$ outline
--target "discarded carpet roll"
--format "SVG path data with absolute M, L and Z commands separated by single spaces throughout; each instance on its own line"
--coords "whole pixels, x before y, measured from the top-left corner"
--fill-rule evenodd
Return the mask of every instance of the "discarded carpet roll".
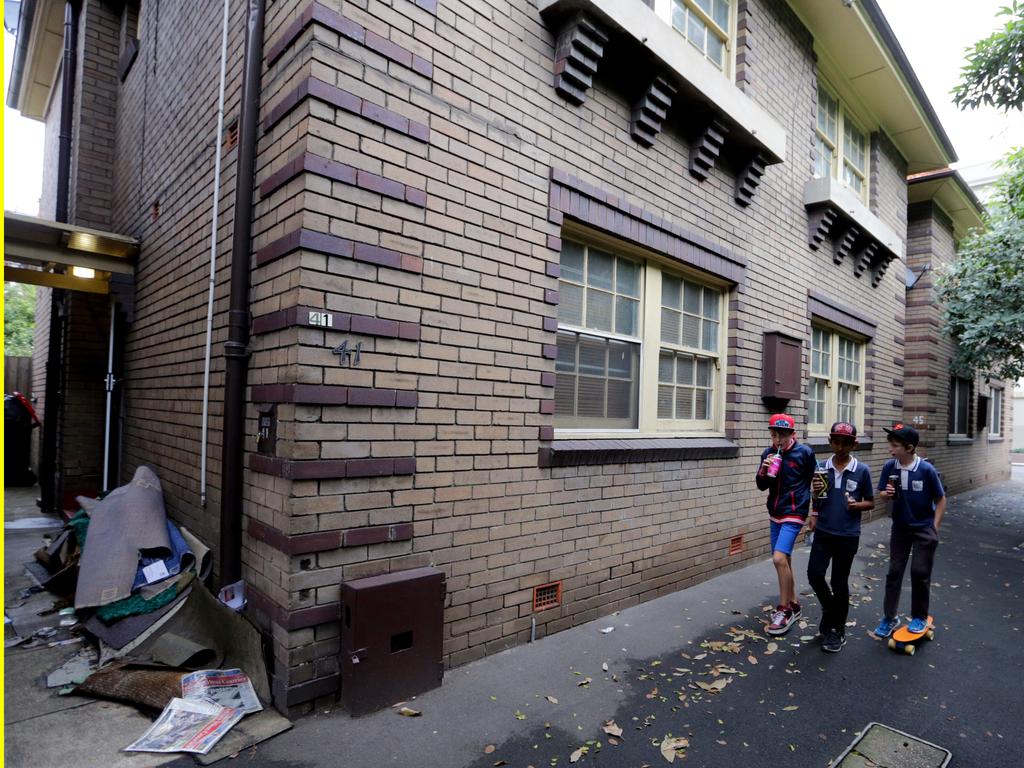
M 182 525 L 179 530 L 194 558 L 196 573 L 200 581 L 206 581 L 212 570 L 212 557 L 210 549 L 199 539 Z
M 161 607 L 150 613 L 131 615 L 111 623 L 103 622 L 95 615 L 91 616 L 83 625 L 85 630 L 115 651 L 119 651 L 133 641 L 140 637 L 148 630 L 155 625 L 170 612 L 183 606 L 189 588 L 185 587 L 173 602 Z
M 115 489 L 92 508 L 88 531 L 81 558 L 75 603 L 77 609 L 108 604 L 129 596 L 138 570 L 140 552 L 152 557 L 167 557 L 171 552 L 161 485 L 154 471 L 147 466 L 139 466 L 130 484 Z
M 149 668 L 140 668 L 121 662 L 116 662 L 94 672 L 74 689 L 73 693 L 126 702 L 156 710 L 163 710 L 173 697 L 181 695 L 181 680 L 185 673 L 179 670 L 164 670 Z
M 238 667 L 248 675 L 258 696 L 265 702 L 270 702 L 270 692 L 260 634 L 247 619 L 221 604 L 216 597 L 201 585 L 194 585 L 181 608 L 137 645 L 122 653 L 125 660 L 138 665 L 175 666 L 191 669 L 218 667 Z M 205 654 L 196 656 L 201 650 Z

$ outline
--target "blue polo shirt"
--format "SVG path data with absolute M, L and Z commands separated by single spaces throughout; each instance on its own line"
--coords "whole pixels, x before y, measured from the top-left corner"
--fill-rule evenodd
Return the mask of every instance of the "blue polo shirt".
M 861 530 L 862 511 L 858 510 L 849 510 L 847 504 L 847 493 L 851 500 L 858 502 L 873 499 L 873 490 L 869 468 L 855 457 L 851 457 L 843 472 L 837 472 L 831 456 L 826 462 L 829 487 L 827 497 L 815 501 L 818 518 L 815 530 L 838 536 L 859 537 Z
M 759 490 L 768 490 L 767 508 L 772 521 L 778 523 L 793 522 L 802 524 L 807 518 L 810 505 L 810 487 L 816 464 L 813 450 L 808 445 L 794 441 L 790 449 L 782 451 L 782 463 L 780 471 L 776 479 L 758 474 L 754 477 Z M 761 463 L 768 455 L 776 453 L 776 449 L 769 447 L 762 452 Z
M 946 495 L 936 469 L 929 463 L 916 455 L 910 467 L 901 467 L 895 459 L 888 460 L 882 470 L 878 485 L 878 491 L 884 490 L 890 475 L 900 474 L 900 487 L 892 504 L 892 518 L 895 525 L 914 528 L 925 528 L 934 524 L 935 508 L 936 502 Z

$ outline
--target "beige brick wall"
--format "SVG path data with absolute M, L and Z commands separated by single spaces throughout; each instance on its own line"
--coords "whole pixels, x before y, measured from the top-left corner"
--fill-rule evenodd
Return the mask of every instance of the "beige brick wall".
M 541 636 L 706 579 L 766 554 L 764 497 L 752 485 L 757 456 L 766 444 L 766 407 L 761 400 L 762 334 L 774 330 L 809 339 L 808 290 L 815 289 L 870 319 L 875 328 L 869 343 L 863 433 L 875 444 L 861 455 L 876 472 L 887 457 L 881 427 L 904 415 L 905 343 L 903 275 L 897 263 L 873 289 L 869 274 L 856 279 L 850 259 L 835 266 L 830 244 L 810 250 L 802 188 L 810 174 L 816 86 L 811 37 L 782 0 L 747 2 L 753 30 L 746 92 L 777 119 L 788 134 L 785 163 L 769 167 L 749 209 L 734 203 L 735 159 L 724 158 L 702 183 L 686 171 L 696 128 L 678 107 L 653 146 L 645 150 L 628 136 L 633 95 L 605 61 L 582 107 L 572 107 L 551 88 L 555 37 L 530 2 L 400 2 L 324 3 L 330 17 L 291 35 L 307 0 L 290 0 L 269 5 L 253 234 L 251 388 L 247 435 L 255 435 L 257 412 L 276 397 L 277 441 L 273 456 L 255 456 L 256 439 L 246 439 L 244 574 L 253 591 L 254 613 L 273 639 L 275 685 L 296 712 L 337 690 L 338 604 L 341 581 L 433 563 L 447 574 L 444 659 L 453 666 L 526 640 L 534 617 Z M 559 226 L 548 207 L 553 167 L 745 258 L 742 280 L 729 293 L 727 436 L 739 447 L 737 458 L 542 467 L 537 450 L 549 444 L 553 330 Z M 212 543 L 217 541 L 222 384 L 235 149 L 224 156 L 212 382 L 209 505 L 203 510 L 198 499 L 201 376 L 220 26 L 217 8 L 194 0 L 160 7 L 160 17 L 142 8 L 139 58 L 118 91 L 110 226 L 141 238 L 135 320 L 126 346 L 126 474 L 143 461 L 158 468 L 172 516 Z M 905 166 L 890 142 L 879 134 L 872 139 L 872 210 L 899 233 L 906 230 Z M 233 7 L 226 119 L 237 117 L 244 8 Z M 533 614 L 532 588 L 561 579 L 563 606 Z M 311 328 L 295 308 L 329 311 L 350 330 Z M 362 347 L 358 366 L 331 353 L 343 341 Z M 289 400 L 301 385 L 313 385 L 321 401 Z M 807 404 L 797 399 L 788 408 L 803 423 Z M 729 556 L 730 538 L 745 536 L 742 553 Z M 415 472 L 383 471 L 412 459 Z M 295 93 L 302 85 L 321 94 L 311 99 Z M 293 474 L 319 466 L 319 479 Z

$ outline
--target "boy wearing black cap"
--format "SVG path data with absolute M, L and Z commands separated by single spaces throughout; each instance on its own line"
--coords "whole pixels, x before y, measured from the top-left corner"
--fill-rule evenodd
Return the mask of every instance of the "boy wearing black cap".
M 874 508 L 873 489 L 868 466 L 850 455 L 857 445 L 857 431 L 855 426 L 846 422 L 835 422 L 830 429 L 829 443 L 834 453 L 825 463 L 828 483 L 826 487 L 817 475 L 811 484 L 815 497 L 808 524 L 814 535 L 807 571 L 808 580 L 820 601 L 822 612 L 819 629 L 823 638 L 822 649 L 827 652 L 839 652 L 846 643 L 845 626 L 849 610 L 849 574 L 858 548 L 862 514 Z M 832 568 L 831 589 L 825 575 L 830 563 Z M 825 497 L 816 496 L 828 487 Z
M 897 422 L 891 429 L 886 429 L 892 459 L 885 463 L 877 486 L 881 496 L 892 501 L 892 525 L 890 543 L 890 563 L 887 575 L 883 617 L 873 633 L 879 638 L 889 637 L 900 622 L 897 612 L 904 572 L 909 558 L 911 565 L 912 604 L 909 631 L 916 633 L 926 630 L 929 611 L 930 578 L 936 549 L 939 542 L 938 531 L 946 506 L 946 496 L 937 472 L 931 464 L 915 455 L 920 436 L 914 428 Z
M 795 420 L 787 414 L 777 414 L 770 417 L 769 424 L 772 445 L 762 453 L 760 466 L 755 479 L 758 489 L 769 491 L 767 503 L 770 520 L 770 541 L 773 559 L 779 582 L 780 600 L 766 630 L 771 635 L 784 635 L 800 615 L 802 606 L 796 601 L 796 589 L 791 563 L 791 555 L 798 535 L 808 515 L 810 504 L 810 487 L 816 465 L 813 449 L 795 439 Z

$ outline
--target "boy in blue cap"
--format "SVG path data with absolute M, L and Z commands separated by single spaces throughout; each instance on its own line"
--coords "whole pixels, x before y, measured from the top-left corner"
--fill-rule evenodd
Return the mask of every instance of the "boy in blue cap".
M 919 438 L 917 429 L 897 422 L 891 429 L 884 429 L 888 436 L 889 450 L 892 457 L 884 466 L 878 484 L 879 495 L 892 501 L 892 525 L 890 541 L 890 563 L 886 581 L 883 617 L 874 632 L 877 637 L 887 638 L 900 623 L 897 612 L 904 573 L 909 559 L 911 564 L 911 585 L 912 591 L 911 620 L 907 629 L 916 634 L 927 629 L 929 612 L 930 578 L 936 549 L 939 542 L 938 531 L 946 506 L 946 497 L 940 478 L 933 466 L 916 455 Z
M 839 652 L 846 643 L 845 626 L 849 610 L 849 574 L 858 548 L 862 514 L 874 508 L 873 488 L 868 466 L 850 455 L 857 445 L 857 427 L 847 422 L 835 422 L 830 429 L 829 443 L 834 453 L 825 463 L 828 482 L 826 496 L 818 499 L 817 494 L 824 489 L 822 480 L 816 476 L 811 485 L 815 495 L 808 525 L 814 536 L 806 575 L 818 598 L 822 608 L 819 630 L 823 638 L 822 649 L 827 652 Z M 831 562 L 831 589 L 825 575 Z
M 777 414 L 770 417 L 769 424 L 772 446 L 764 450 L 755 480 L 759 490 L 769 490 L 767 504 L 770 520 L 770 539 L 774 564 L 779 581 L 780 599 L 766 631 L 773 635 L 784 635 L 800 615 L 801 607 L 796 598 L 796 589 L 791 564 L 791 555 L 798 535 L 808 515 L 810 504 L 810 487 L 816 464 L 813 449 L 795 439 L 795 420 L 787 414 Z

